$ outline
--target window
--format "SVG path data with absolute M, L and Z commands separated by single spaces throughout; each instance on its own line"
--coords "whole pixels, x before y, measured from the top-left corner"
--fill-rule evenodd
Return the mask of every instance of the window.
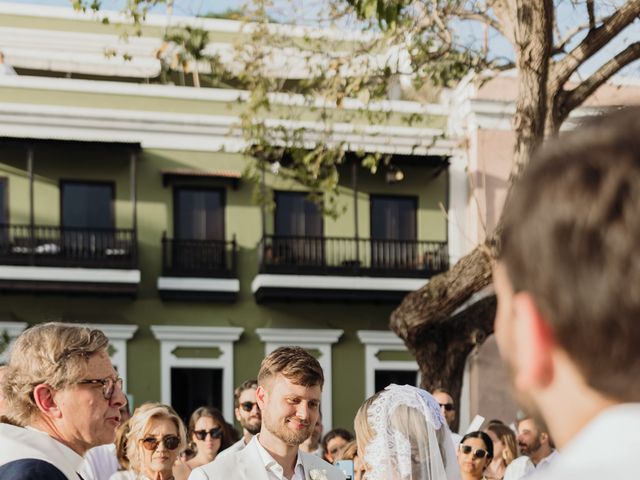
M 305 193 L 295 192 L 276 192 L 275 199 L 276 203 L 275 216 L 275 237 L 273 243 L 274 256 L 284 263 L 302 265 L 320 265 L 324 264 L 323 221 L 322 215 L 318 206 L 307 198 Z
M 417 260 L 417 224 L 416 220 L 417 198 L 411 197 L 371 196 L 371 255 L 373 268 L 405 268 L 413 266 Z
M 9 220 L 8 197 L 8 178 L 0 178 L 0 225 L 8 224 Z
M 115 187 L 113 183 L 106 183 L 62 182 L 61 187 L 62 192 L 61 199 L 61 216 L 62 226 L 66 228 L 101 229 L 114 229 L 114 222 L 113 200 Z
M 176 188 L 174 192 L 174 231 L 176 239 L 193 240 L 225 240 L 224 208 L 224 191 L 215 189 Z
M 209 401 L 220 408 L 226 419 L 233 419 L 233 380 L 234 344 L 240 337 L 244 329 L 239 327 L 199 327 L 179 325 L 165 326 L 152 325 L 151 329 L 156 339 L 161 342 L 161 402 L 168 405 L 173 405 L 181 416 L 188 416 L 192 412 L 190 408 L 198 402 Z M 190 349 L 213 351 L 214 355 L 204 357 L 200 355 L 189 355 Z
M 390 383 L 419 385 L 419 368 L 417 363 L 414 359 L 408 360 L 385 360 L 383 353 L 388 352 L 400 352 L 407 353 L 407 349 L 403 341 L 393 331 L 383 331 L 361 330 L 357 334 L 361 342 L 365 347 L 365 393 L 366 399 Z
M 223 190 L 198 188 L 183 188 L 177 187 L 174 191 L 174 228 L 175 238 L 173 244 L 173 267 L 178 271 L 184 271 L 188 272 L 224 270 L 226 265 L 224 206 L 225 202 Z
M 171 370 L 171 393 L 172 405 L 181 418 L 187 423 L 192 412 L 202 406 L 213 406 L 218 408 L 222 411 L 223 406 L 222 391 L 223 369 L 219 368 L 215 369 L 209 368 L 187 368 L 173 367 Z

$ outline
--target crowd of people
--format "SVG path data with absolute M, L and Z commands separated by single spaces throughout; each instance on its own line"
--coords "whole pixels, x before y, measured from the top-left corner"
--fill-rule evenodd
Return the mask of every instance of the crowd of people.
M 514 389 L 529 416 L 518 419 L 514 426 L 491 420 L 484 430 L 454 436 L 451 431 L 456 412 L 454 401 L 445 390 L 426 391 L 409 385 L 390 385 L 363 402 L 354 419 L 355 440 L 348 429 L 335 429 L 322 436 L 321 395 L 325 379 L 319 362 L 301 347 L 280 347 L 263 359 L 256 379 L 245 382 L 235 390 L 235 415 L 243 430 L 240 436 L 217 409 L 206 405 L 193 412 L 187 426 L 170 405 L 144 403 L 130 415 L 121 383 L 107 353 L 108 339 L 99 329 L 54 322 L 36 325 L 23 332 L 12 345 L 9 363 L 0 373 L 0 480 L 64 479 L 211 480 L 340 480 L 482 480 L 499 479 L 594 480 L 609 477 L 622 480 L 635 478 L 635 433 L 640 427 L 640 318 L 640 263 L 634 259 L 640 236 L 640 108 L 631 108 L 607 116 L 545 146 L 523 176 L 506 204 L 500 239 L 500 254 L 494 266 L 494 285 L 498 301 L 495 328 L 499 350 L 512 371 Z

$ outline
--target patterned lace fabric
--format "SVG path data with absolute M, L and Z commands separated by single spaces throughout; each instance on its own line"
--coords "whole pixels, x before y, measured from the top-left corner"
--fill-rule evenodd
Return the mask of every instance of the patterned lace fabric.
M 460 478 L 455 453 L 449 431 L 436 400 L 426 391 L 407 385 L 402 386 L 391 384 L 373 402 L 367 412 L 368 423 L 375 433 L 374 437 L 365 449 L 365 460 L 369 467 L 365 480 L 455 480 Z

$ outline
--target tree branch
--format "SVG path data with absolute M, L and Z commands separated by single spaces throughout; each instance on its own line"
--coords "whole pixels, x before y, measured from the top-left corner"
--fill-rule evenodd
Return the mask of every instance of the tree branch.
M 586 22 L 575 27 L 569 30 L 565 35 L 553 49 L 552 54 L 555 55 L 563 52 L 567 44 L 577 35 L 586 29 L 591 27 L 591 22 Z M 595 20 L 596 23 L 600 23 L 604 20 L 600 18 Z
M 580 44 L 576 47 L 563 58 L 555 63 L 552 67 L 549 84 L 559 87 L 563 85 L 579 67 L 582 64 L 601 49 L 619 33 L 636 19 L 640 14 L 640 1 L 636 0 L 629 0 L 623 5 L 616 12 L 604 20 L 600 26 L 590 31 Z
M 575 108 L 580 105 L 603 84 L 620 70 L 634 61 L 640 59 L 640 42 L 635 42 L 604 64 L 595 72 L 574 89 L 566 93 L 562 103 L 559 107 L 559 111 L 563 119 Z
M 594 8 L 594 1 L 592 0 L 587 0 L 586 5 L 589 21 L 589 29 L 594 31 L 596 23 Z
M 477 21 L 485 24 L 495 30 L 501 35 L 506 38 L 509 38 L 503 30 L 502 26 L 497 20 L 493 18 L 485 12 L 464 10 L 455 11 L 455 15 L 459 17 L 460 19 L 465 20 Z

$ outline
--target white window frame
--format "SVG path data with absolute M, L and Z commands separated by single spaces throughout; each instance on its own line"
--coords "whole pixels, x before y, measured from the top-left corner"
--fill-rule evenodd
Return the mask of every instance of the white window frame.
M 164 404 L 171 405 L 171 371 L 172 367 L 191 368 L 223 369 L 222 384 L 223 411 L 224 417 L 230 421 L 233 417 L 233 407 L 234 371 L 233 367 L 234 353 L 234 344 L 242 334 L 245 328 L 239 327 L 224 327 L 168 326 L 152 325 L 151 329 L 155 337 L 161 344 L 161 399 Z M 174 355 L 173 351 L 179 347 L 190 348 L 218 348 L 222 354 L 217 358 L 180 358 Z
M 8 354 L 11 348 L 13 343 L 18 336 L 26 329 L 28 324 L 26 322 L 0 321 L 0 334 L 6 332 L 9 338 L 9 344 L 5 350 L 0 354 L 0 364 L 6 363 L 8 359 Z
M 127 371 L 128 367 L 127 358 L 127 343 L 133 336 L 138 329 L 138 325 L 108 324 L 101 324 L 94 323 L 85 325 L 91 328 L 101 330 L 107 337 L 111 346 L 116 350 L 111 357 L 112 364 L 116 367 L 118 374 L 123 380 L 123 389 L 127 393 Z
M 332 345 L 337 342 L 345 331 L 338 329 L 296 329 L 274 328 L 259 328 L 255 330 L 261 341 L 265 342 L 265 356 L 281 346 L 297 346 L 311 350 L 317 350 L 321 353 L 318 361 L 323 369 L 324 377 L 324 384 L 321 397 L 322 421 L 325 431 L 332 430 Z
M 357 333 L 359 339 L 365 346 L 365 398 L 368 398 L 375 393 L 375 372 L 378 370 L 388 370 L 415 371 L 417 376 L 418 384 L 420 372 L 419 367 L 416 361 L 396 361 L 380 360 L 377 356 L 380 351 L 401 351 L 406 352 L 407 348 L 402 339 L 398 337 L 393 331 L 360 330 Z

